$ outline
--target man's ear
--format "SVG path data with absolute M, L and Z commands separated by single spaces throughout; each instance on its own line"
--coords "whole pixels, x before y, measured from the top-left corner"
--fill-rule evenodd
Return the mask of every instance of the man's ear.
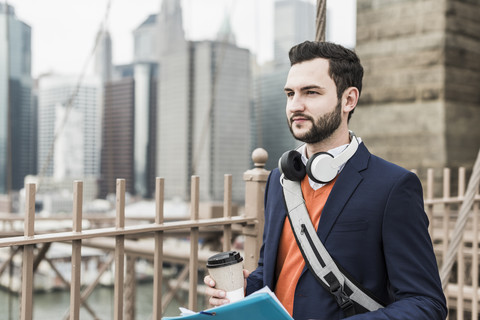
M 356 106 L 358 102 L 359 96 L 359 92 L 357 88 L 355 87 L 348 87 L 344 92 L 342 98 L 342 111 L 348 113 L 353 110 Z

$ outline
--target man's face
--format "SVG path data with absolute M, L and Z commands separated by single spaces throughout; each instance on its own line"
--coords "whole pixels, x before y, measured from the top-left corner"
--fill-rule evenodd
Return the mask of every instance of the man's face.
M 331 136 L 340 125 L 342 121 L 342 111 L 341 100 L 337 99 L 336 85 L 328 74 L 329 63 L 327 59 L 318 58 L 313 60 L 307 61 L 293 65 L 289 72 L 284 90 L 287 96 L 286 114 L 289 127 L 294 137 L 298 140 L 311 144 L 319 142 Z

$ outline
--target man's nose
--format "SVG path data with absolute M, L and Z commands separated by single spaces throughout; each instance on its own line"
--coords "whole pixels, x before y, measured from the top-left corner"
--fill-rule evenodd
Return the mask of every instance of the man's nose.
M 297 95 L 296 94 L 287 104 L 287 110 L 288 110 L 293 113 L 305 110 L 305 102 L 303 98 Z

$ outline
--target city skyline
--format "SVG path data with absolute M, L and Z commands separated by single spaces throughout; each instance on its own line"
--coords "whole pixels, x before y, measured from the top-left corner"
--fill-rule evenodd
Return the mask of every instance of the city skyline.
M 184 75 L 188 85 L 181 86 L 193 96 L 187 99 L 187 109 L 182 115 L 186 120 L 193 116 L 194 120 L 188 120 L 185 150 L 190 150 L 186 158 L 192 158 L 185 168 L 187 175 L 197 173 L 197 169 L 202 171 L 208 182 L 207 194 L 202 197 L 216 199 L 221 196 L 216 187 L 224 182 L 216 176 L 217 171 L 235 173 L 240 177 L 249 161 L 250 142 L 260 140 L 251 137 L 253 125 L 258 119 L 250 116 L 248 110 L 255 107 L 248 101 L 254 97 L 249 95 L 249 84 L 250 64 L 255 56 L 250 57 L 250 49 L 239 46 L 233 25 L 232 11 L 226 11 L 221 15 L 222 23 L 214 35 L 219 39 L 229 39 L 229 45 L 237 57 L 227 64 L 229 71 L 212 72 L 224 60 L 222 52 L 226 51 L 225 45 L 219 46 L 214 39 L 186 40 L 182 19 L 174 19 L 175 23 L 158 24 L 158 30 L 153 27 L 156 20 L 160 22 L 163 15 L 174 16 L 173 10 L 163 8 L 155 14 L 147 15 L 131 34 L 135 44 L 134 49 L 135 54 L 129 65 L 115 66 L 116 72 L 123 72 L 129 68 L 131 69 L 121 77 L 134 77 L 136 94 L 133 107 L 135 111 L 134 174 L 134 194 L 147 196 L 151 193 L 148 178 L 155 169 L 148 163 L 153 163 L 155 157 L 147 161 L 154 149 L 150 150 L 150 146 L 155 143 L 149 131 L 155 130 L 155 125 L 151 128 L 144 124 L 150 118 L 148 110 L 153 107 L 148 105 L 156 99 L 155 94 L 148 98 L 148 87 L 155 83 L 155 73 L 147 70 L 139 72 L 148 66 L 144 63 L 158 65 L 157 55 L 163 62 L 164 48 L 171 49 L 181 39 L 195 53 L 184 57 L 201 63 L 185 64 L 186 71 L 195 66 L 195 73 L 189 73 Z M 73 91 L 76 82 L 83 88 L 87 79 L 81 72 L 70 74 L 63 72 L 55 72 L 38 78 L 38 91 L 32 97 L 38 100 L 39 122 L 37 171 L 30 171 L 26 174 L 37 174 L 41 176 L 52 176 L 61 180 L 78 177 L 85 175 L 95 177 L 99 173 L 100 157 L 100 127 L 87 129 L 85 122 L 100 125 L 102 107 L 98 104 L 103 97 L 100 81 L 96 86 L 99 93 L 98 98 L 88 102 L 80 94 L 73 101 L 86 101 L 85 107 L 74 106 L 72 113 L 69 120 L 74 121 L 65 130 L 60 119 L 67 119 L 68 99 L 59 97 Z M 270 61 L 280 59 L 284 61 L 289 47 L 297 42 L 314 38 L 314 25 L 315 5 L 309 0 L 284 0 L 275 2 L 275 30 L 272 45 L 275 49 L 274 55 Z M 104 35 L 97 31 L 96 38 L 99 45 L 91 56 L 90 65 L 96 75 L 105 81 L 118 80 L 118 73 L 113 78 L 111 65 L 113 49 L 110 33 Z M 240 152 L 235 156 L 229 151 L 230 161 L 220 155 L 219 146 L 236 139 L 240 141 L 234 149 Z M 203 86 L 203 90 L 197 91 L 200 87 L 195 83 L 208 83 L 217 75 L 225 78 L 220 83 L 227 86 L 221 90 L 214 90 L 215 85 Z M 22 20 L 14 6 L 9 4 L 10 17 L 33 30 L 31 34 L 35 34 L 35 27 L 30 27 L 27 21 Z M 46 92 L 43 84 L 56 76 L 60 80 Z M 239 75 L 245 78 L 243 91 L 231 90 L 240 79 Z M 173 73 L 165 80 L 158 82 L 162 86 L 178 75 L 178 70 L 172 69 Z M 171 114 L 171 103 L 167 103 L 160 120 Z M 189 179 L 185 178 L 187 187 L 181 187 L 180 197 L 184 194 L 188 197 L 188 190 Z M 161 3 L 174 3 L 179 9 L 183 0 L 165 0 Z M 156 52 L 156 48 L 147 43 L 158 43 L 160 52 L 148 55 L 148 50 Z M 98 109 L 94 118 L 87 115 L 86 109 Z M 157 132 L 155 136 L 163 136 L 161 145 L 165 144 L 166 133 Z M 235 179 L 234 189 L 239 189 L 241 179 Z M 260 146 L 273 148 L 274 146 L 262 142 Z M 164 166 L 169 162 L 164 159 L 157 166 Z M 17 37 L 10 33 L 11 40 L 6 37 L 12 43 Z M 87 144 L 89 149 L 96 150 L 92 153 L 86 154 Z M 232 99 L 232 92 L 238 92 L 238 97 Z M 237 114 L 232 120 L 227 116 L 236 112 Z M 160 94 L 159 107 L 165 94 Z M 62 38 L 56 40 L 67 47 Z M 309 6 L 296 6 L 301 3 L 309 3 Z M 105 36 L 102 41 L 98 41 L 98 36 Z M 205 117 L 211 107 L 211 116 Z M 178 169 L 165 172 L 178 173 Z M 312 16 L 308 19 L 301 19 L 306 15 Z M 13 57 L 17 55 L 16 51 L 9 56 Z M 229 69 L 238 64 L 238 69 Z M 205 115 L 201 115 L 200 109 L 204 110 Z M 159 127 L 166 127 L 168 121 Z M 58 29 L 62 29 L 63 25 L 58 24 Z M 327 40 L 329 23 L 327 21 Z M 82 139 L 72 138 L 80 135 Z M 33 49 L 29 58 L 34 56 Z M 76 142 L 70 145 L 69 140 Z M 96 141 L 89 144 L 85 141 Z M 178 43 L 182 49 L 184 44 Z M 91 72 L 86 76 L 94 76 Z M 217 121 L 213 115 L 219 116 Z M 67 78 L 68 86 L 64 85 Z M 268 108 L 279 105 L 276 103 Z M 174 145 L 179 143 L 173 140 Z
M 41 73 L 79 74 L 92 50 L 97 32 L 106 10 L 108 0 L 87 0 L 73 4 L 57 0 L 8 0 L 8 4 L 14 7 L 17 18 L 32 26 L 32 76 L 36 79 Z M 246 0 L 241 2 L 233 0 L 226 1 L 222 0 L 182 0 L 184 15 L 184 27 L 187 40 L 213 40 L 227 12 L 231 15 L 232 28 L 236 36 L 238 46 L 249 49 L 258 56 L 260 63 L 273 59 L 273 5 L 275 0 Z M 162 0 L 143 0 L 135 3 L 135 7 L 127 1 L 111 1 L 108 27 L 112 40 L 113 61 L 114 65 L 131 63 L 133 59 L 133 32 L 150 14 L 158 14 Z M 331 40 L 351 47 L 355 45 L 355 26 L 356 0 L 336 0 L 327 2 L 329 25 L 332 30 L 327 32 Z M 93 70 L 93 61 L 90 61 L 90 70 Z M 315 0 L 307 0 L 314 4 Z

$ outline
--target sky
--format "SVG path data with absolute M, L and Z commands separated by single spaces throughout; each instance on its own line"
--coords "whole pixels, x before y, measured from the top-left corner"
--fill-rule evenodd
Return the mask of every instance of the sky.
M 32 27 L 32 73 L 34 77 L 47 72 L 55 72 L 63 74 L 80 74 L 93 48 L 96 35 L 106 15 L 108 0 L 0 0 L 14 7 L 17 18 L 26 23 Z M 274 0 L 182 0 L 183 22 L 187 40 L 214 39 L 226 13 L 232 17 L 232 25 L 239 46 L 248 48 L 255 53 L 260 62 L 269 61 L 273 56 L 273 12 Z M 112 0 L 107 22 L 107 26 L 112 38 L 114 64 L 129 64 L 133 58 L 133 32 L 148 16 L 159 12 L 162 0 Z M 327 0 L 327 7 L 329 12 L 327 18 L 334 31 L 331 40 L 352 47 L 355 43 L 355 24 L 356 0 Z M 315 0 L 308 0 L 315 4 Z

